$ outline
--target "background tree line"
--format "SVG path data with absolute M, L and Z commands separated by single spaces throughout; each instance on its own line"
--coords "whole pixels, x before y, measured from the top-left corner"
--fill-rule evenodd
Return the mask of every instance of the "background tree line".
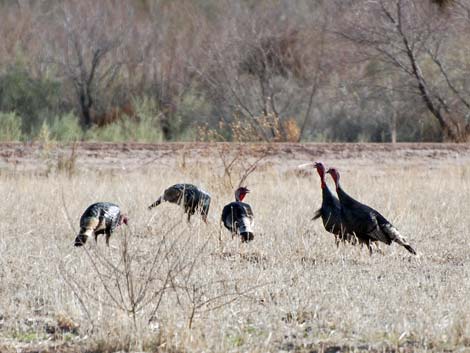
M 102 140 L 165 141 L 170 140 L 305 141 L 449 141 L 466 142 L 470 141 L 470 41 L 470 0 L 385 0 L 372 2 L 365 0 L 261 0 L 135 0 L 129 1 L 93 0 L 0 0 L 0 140 L 56 139 L 61 141 L 80 140 Z

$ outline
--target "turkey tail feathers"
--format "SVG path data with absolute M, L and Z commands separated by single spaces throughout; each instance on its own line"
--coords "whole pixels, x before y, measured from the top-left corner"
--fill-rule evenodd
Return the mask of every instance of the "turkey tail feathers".
M 315 212 L 313 218 L 311 219 L 312 221 L 317 219 L 321 217 L 321 208 L 316 211 Z
M 149 210 L 159 205 L 160 203 L 161 205 L 162 200 L 162 196 L 160 196 L 157 200 L 148 207 Z
M 416 251 L 409 245 L 403 245 L 405 248 L 407 250 L 414 255 L 416 255 Z
M 252 221 L 250 218 L 246 217 L 242 217 L 241 221 L 238 228 L 239 228 L 239 232 L 242 240 L 242 242 L 248 242 L 253 240 L 254 239 L 254 235 L 252 229 Z
M 251 220 L 247 217 L 242 217 L 240 224 L 238 226 L 240 234 L 241 233 L 252 233 L 252 231 Z
M 407 241 L 398 231 L 396 228 L 391 225 L 385 228 L 387 229 L 387 233 L 390 235 L 391 239 L 401 245 L 408 251 L 414 255 L 416 255 L 416 252 Z

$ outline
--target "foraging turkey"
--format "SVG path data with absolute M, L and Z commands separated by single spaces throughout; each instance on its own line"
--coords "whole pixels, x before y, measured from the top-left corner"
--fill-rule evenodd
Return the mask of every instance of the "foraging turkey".
M 171 186 L 164 191 L 163 195 L 158 198 L 155 202 L 148 207 L 149 210 L 165 201 L 180 205 L 184 208 L 184 212 L 188 214 L 188 223 L 191 217 L 197 210 L 202 216 L 203 221 L 207 223 L 207 218 L 211 201 L 211 196 L 205 191 L 192 184 L 183 183 Z
M 253 229 L 254 219 L 253 212 L 249 204 L 242 202 L 246 195 L 246 194 L 250 192 L 246 187 L 239 187 L 235 192 L 235 202 L 228 203 L 223 209 L 221 219 L 224 225 L 233 235 L 240 234 L 242 242 L 247 242 L 254 239 Z
M 81 246 L 85 244 L 89 236 L 94 235 L 96 242 L 98 234 L 106 234 L 106 243 L 109 247 L 109 239 L 114 229 L 122 224 L 128 224 L 128 220 L 126 216 L 121 214 L 119 206 L 108 202 L 101 202 L 90 205 L 84 212 L 80 219 L 80 231 L 75 240 L 75 246 Z
M 341 187 L 339 182 L 340 176 L 338 171 L 334 168 L 330 168 L 327 172 L 331 175 L 335 183 L 338 196 L 341 204 L 342 220 L 344 225 L 349 232 L 356 235 L 359 241 L 366 244 L 369 250 L 370 254 L 372 254 L 371 242 L 381 241 L 388 245 L 395 241 L 416 256 L 416 252 L 407 241 L 390 222 L 377 211 L 372 208 L 357 201 L 347 194 Z
M 325 182 L 325 167 L 320 161 L 313 164 L 316 169 L 321 181 L 322 197 L 322 203 L 321 208 L 316 211 L 312 220 L 315 220 L 321 217 L 323 222 L 324 228 L 329 232 L 335 235 L 336 244 L 338 247 L 340 240 L 346 239 L 344 226 L 342 226 L 341 217 L 341 206 L 338 198 L 334 196 L 328 187 Z

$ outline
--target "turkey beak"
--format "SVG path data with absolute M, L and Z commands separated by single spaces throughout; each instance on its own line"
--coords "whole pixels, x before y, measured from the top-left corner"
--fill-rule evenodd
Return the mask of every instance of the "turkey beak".
M 297 168 L 301 169 L 312 166 L 316 167 L 317 163 L 308 162 L 310 163 L 305 163 L 297 166 Z

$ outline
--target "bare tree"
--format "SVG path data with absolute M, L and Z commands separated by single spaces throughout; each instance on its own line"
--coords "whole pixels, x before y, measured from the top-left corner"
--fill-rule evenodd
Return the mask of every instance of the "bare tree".
M 190 106 L 191 113 L 184 112 L 188 107 L 187 99 L 191 100 L 197 96 L 202 96 L 203 92 L 197 88 L 196 76 L 190 67 L 200 67 L 201 65 L 198 55 L 200 51 L 200 42 L 205 38 L 206 33 L 204 13 L 199 9 L 196 2 L 184 0 L 180 2 L 156 1 L 148 2 L 145 16 L 140 16 L 138 25 L 140 34 L 137 50 L 141 51 L 144 59 L 139 67 L 139 71 L 142 76 L 140 80 L 141 94 L 144 92 L 155 100 L 160 111 L 159 122 L 165 139 L 172 140 L 193 122 L 201 119 L 194 104 Z
M 326 68 L 327 64 L 326 63 L 327 51 L 325 47 L 327 46 L 327 36 L 329 16 L 325 16 L 320 22 L 319 30 L 315 32 L 318 33 L 318 46 L 317 44 L 318 51 L 315 60 L 313 77 L 311 79 L 311 87 L 307 105 L 301 124 L 298 138 L 296 142 L 300 142 L 304 135 L 308 124 L 311 119 L 311 114 L 314 103 L 314 100 L 329 70 Z
M 0 67 L 4 67 L 17 59 L 14 54 L 18 52 L 18 49 L 28 52 L 29 57 L 36 55 L 38 51 L 39 44 L 32 35 L 35 29 L 34 27 L 36 19 L 35 17 L 37 12 L 36 3 L 32 3 L 27 6 L 9 6 L 3 5 L 2 11 L 0 13 L 0 33 L 1 37 L 0 46 Z
M 380 62 L 402 76 L 402 83 L 394 89 L 407 90 L 410 98 L 417 97 L 439 124 L 445 138 L 457 142 L 470 141 L 470 98 L 467 85 L 463 77 L 458 63 L 448 64 L 452 55 L 448 39 L 452 36 L 464 36 L 463 25 L 459 17 L 450 15 L 443 16 L 438 7 L 428 1 L 395 0 L 393 1 L 362 1 L 350 12 L 354 14 L 348 18 L 347 25 L 337 32 L 343 37 L 356 44 L 366 58 Z
M 271 18 L 282 18 L 287 9 L 279 5 L 267 9 L 261 4 L 252 9 L 236 8 L 237 15 L 226 19 L 223 28 L 213 28 L 211 32 L 218 35 L 206 43 L 207 65 L 204 69 L 195 68 L 204 83 L 209 96 L 226 126 L 230 126 L 235 122 L 251 132 L 251 140 L 278 141 L 299 140 L 307 125 L 315 96 L 321 83 L 322 71 L 324 67 L 322 59 L 324 36 L 315 36 L 322 31 L 316 25 L 322 22 L 315 19 L 315 27 L 310 23 L 311 19 L 295 23 L 285 16 L 283 21 L 273 22 Z M 301 127 L 292 134 L 289 130 L 288 121 L 295 121 L 296 126 L 300 122 Z
M 123 61 L 120 51 L 128 39 L 129 25 L 132 14 L 131 9 L 124 3 L 118 3 L 107 1 L 67 1 L 60 4 L 56 9 L 59 19 L 49 34 L 54 39 L 48 38 L 46 47 L 48 59 L 57 65 L 60 71 L 71 83 L 74 90 L 82 120 L 82 127 L 89 128 L 92 124 L 92 109 L 96 104 L 97 98 L 109 89 L 120 72 Z

